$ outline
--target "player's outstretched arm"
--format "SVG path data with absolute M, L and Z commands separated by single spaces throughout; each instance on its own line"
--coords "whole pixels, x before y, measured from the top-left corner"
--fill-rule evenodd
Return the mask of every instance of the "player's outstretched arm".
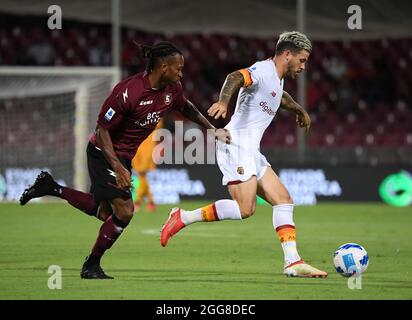
M 301 128 L 305 128 L 306 132 L 308 132 L 310 128 L 311 122 L 311 120 L 308 113 L 285 91 L 283 91 L 283 94 L 281 100 L 280 108 L 290 111 L 294 112 L 296 115 L 296 121 Z
M 187 100 L 187 103 L 179 110 L 182 115 L 188 119 L 194 122 L 207 129 L 213 129 L 215 128 L 201 113 L 198 109 L 191 101 Z
M 230 136 L 229 132 L 225 129 L 217 129 L 205 118 L 191 101 L 187 100 L 187 102 L 180 110 L 180 112 L 183 116 L 192 121 L 207 129 L 214 129 L 213 133 L 215 137 L 226 142 L 230 142 Z
M 113 145 L 108 130 L 105 129 L 98 125 L 96 128 L 96 138 L 97 142 L 101 148 L 104 156 L 110 165 L 116 173 L 116 180 L 118 187 L 123 189 L 131 187 L 131 178 L 129 172 L 122 164 L 116 155 L 114 151 Z
M 232 97 L 244 84 L 244 80 L 243 76 L 240 71 L 236 71 L 231 73 L 227 76 L 225 81 L 222 87 L 219 97 L 219 101 L 213 104 L 208 110 L 208 115 L 217 119 L 221 116 L 225 118 L 227 113 L 227 109 L 230 101 Z

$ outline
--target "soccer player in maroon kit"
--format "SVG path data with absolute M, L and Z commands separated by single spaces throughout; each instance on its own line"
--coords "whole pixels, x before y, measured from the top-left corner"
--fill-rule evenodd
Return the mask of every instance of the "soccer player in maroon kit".
M 94 216 L 103 221 L 95 243 L 81 270 L 81 278 L 88 279 L 113 279 L 105 274 L 100 265 L 101 258 L 106 250 L 110 248 L 130 222 L 133 216 L 134 208 L 131 191 L 131 160 L 134 156 L 139 146 L 154 129 L 166 111 L 172 108 L 178 111 L 186 118 L 197 123 L 207 129 L 215 129 L 190 101 L 185 98 L 180 81 L 183 75 L 184 59 L 181 52 L 173 44 L 166 42 L 161 42 L 151 47 L 142 45 L 143 54 L 148 60 L 146 71 L 127 78 L 116 85 L 105 101 L 98 116 L 96 129 L 90 140 L 87 149 L 87 159 L 91 185 L 90 193 L 86 193 L 58 185 L 48 172 L 42 171 L 37 178 L 34 184 L 24 191 L 19 201 L 23 206 L 32 199 L 48 195 L 58 197 L 66 200 L 73 206 L 89 215 Z M 215 137 L 229 141 L 230 137 L 227 132 L 214 130 Z

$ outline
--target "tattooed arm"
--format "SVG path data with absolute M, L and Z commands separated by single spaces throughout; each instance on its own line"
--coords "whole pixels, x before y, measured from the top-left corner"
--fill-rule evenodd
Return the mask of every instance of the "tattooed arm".
M 293 112 L 296 114 L 296 121 L 301 128 L 305 128 L 306 132 L 308 132 L 311 124 L 311 121 L 309 116 L 307 112 L 285 91 L 283 91 L 283 94 L 281 100 L 280 108 Z
M 236 71 L 231 73 L 227 76 L 225 81 L 222 87 L 219 97 L 219 101 L 213 104 L 208 110 L 208 115 L 217 119 L 221 116 L 225 118 L 226 116 L 228 105 L 232 97 L 244 84 L 244 80 L 243 75 L 238 71 Z

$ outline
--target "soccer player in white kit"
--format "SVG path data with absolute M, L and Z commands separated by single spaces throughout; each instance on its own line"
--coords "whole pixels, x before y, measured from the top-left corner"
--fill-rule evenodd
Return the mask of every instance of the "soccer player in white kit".
M 282 33 L 276 43 L 275 58 L 257 62 L 250 67 L 233 72 L 228 75 L 220 93 L 219 100 L 209 108 L 208 114 L 216 119 L 226 116 L 228 105 L 232 96 L 239 90 L 235 111 L 230 121 L 225 128 L 230 131 L 231 139 L 230 144 L 217 140 L 216 145 L 216 154 L 219 167 L 223 174 L 223 184 L 227 186 L 233 200 L 224 199 L 198 209 L 191 211 L 176 208 L 172 209 L 161 233 L 161 245 L 166 246 L 170 238 L 184 227 L 195 222 L 207 222 L 225 220 L 240 220 L 252 216 L 256 208 L 256 194 L 266 200 L 273 208 L 273 225 L 278 235 L 284 254 L 284 274 L 293 277 L 327 277 L 327 273 L 309 265 L 299 255 L 296 246 L 296 232 L 293 217 L 293 211 L 294 205 L 289 193 L 269 164 L 264 155 L 260 154 L 260 142 L 264 132 L 270 124 L 279 108 L 295 112 L 298 125 L 308 131 L 310 127 L 310 118 L 308 114 L 300 105 L 295 102 L 287 92 L 283 91 L 284 78 L 288 76 L 295 78 L 304 68 L 312 49 L 311 41 L 302 33 L 293 31 Z

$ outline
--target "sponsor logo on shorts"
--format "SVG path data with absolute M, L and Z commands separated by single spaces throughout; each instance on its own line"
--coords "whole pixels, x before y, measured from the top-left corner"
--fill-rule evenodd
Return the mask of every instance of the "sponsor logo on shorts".
M 244 173 L 244 168 L 242 167 L 238 167 L 237 169 L 237 173 L 241 175 L 245 174 Z
M 108 171 L 111 176 L 116 177 L 116 173 L 112 170 L 107 168 Z

